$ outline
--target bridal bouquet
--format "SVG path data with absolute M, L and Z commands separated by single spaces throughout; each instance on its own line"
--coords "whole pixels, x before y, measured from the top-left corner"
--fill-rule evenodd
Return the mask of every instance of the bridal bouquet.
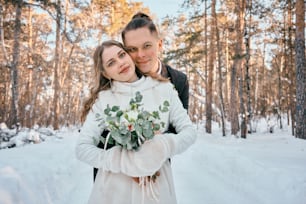
M 136 96 L 130 100 L 129 104 L 129 108 L 126 110 L 121 110 L 119 106 L 110 107 L 109 103 L 104 111 L 106 118 L 102 119 L 101 115 L 99 114 L 96 115 L 97 120 L 101 121 L 99 126 L 106 125 L 106 128 L 109 132 L 106 138 L 101 136 L 101 140 L 105 148 L 108 144 L 111 145 L 118 145 L 123 147 L 129 150 L 138 150 L 145 141 L 153 138 L 154 134 L 158 132 L 165 125 L 164 122 L 160 122 L 160 113 L 169 111 L 169 101 L 164 101 L 162 105 L 159 106 L 159 110 L 149 112 L 143 109 L 141 102 L 143 97 L 140 92 L 136 92 Z

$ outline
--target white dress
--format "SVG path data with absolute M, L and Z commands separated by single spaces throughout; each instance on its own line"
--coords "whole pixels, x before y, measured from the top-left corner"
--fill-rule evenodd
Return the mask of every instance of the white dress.
M 111 90 L 101 91 L 96 101 L 88 115 L 81 129 L 76 148 L 76 154 L 78 159 L 85 162 L 94 167 L 99 169 L 89 200 L 88 204 L 176 204 L 176 197 L 174 188 L 173 179 L 169 158 L 184 151 L 196 141 L 196 131 L 186 111 L 183 107 L 180 101 L 176 91 L 170 82 L 160 82 L 149 77 L 143 77 L 137 81 L 132 83 L 113 82 Z M 117 146 L 106 150 L 101 149 L 97 147 L 103 128 L 99 127 L 96 118 L 97 113 L 102 114 L 107 105 L 118 105 L 123 110 L 129 106 L 130 99 L 134 97 L 138 90 L 143 96 L 142 102 L 144 110 L 151 111 L 156 111 L 161 104 L 166 100 L 170 103 L 169 111 L 160 115 L 162 121 L 166 124 L 163 130 L 167 130 L 170 123 L 175 127 L 178 134 L 166 133 L 156 136 L 151 140 L 143 144 L 139 151 L 129 151 Z M 140 185 L 133 180 L 132 177 L 138 177 L 145 178 L 146 176 L 153 175 L 158 170 L 161 175 L 157 177 L 156 182 L 150 182 L 145 185 Z

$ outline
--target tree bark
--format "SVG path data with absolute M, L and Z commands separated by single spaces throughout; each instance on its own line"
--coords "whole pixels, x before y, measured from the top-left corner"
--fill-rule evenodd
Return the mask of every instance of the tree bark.
M 305 5 L 304 0 L 296 0 L 296 31 L 295 35 L 296 37 L 295 46 L 296 58 L 295 56 L 296 72 L 296 99 L 297 97 L 296 104 L 296 137 L 306 139 L 306 82 L 306 70 L 305 47 Z
M 216 37 L 217 46 L 218 62 L 218 75 L 219 79 L 218 84 L 220 99 L 220 107 L 221 117 L 222 135 L 225 136 L 226 136 L 225 129 L 225 117 L 223 93 L 222 86 L 223 86 L 222 71 L 221 52 L 222 52 L 220 44 L 220 40 L 218 26 L 218 21 L 215 9 L 216 2 L 217 1 L 213 0 L 212 5 L 212 13 L 214 21 L 214 26 Z
M 244 93 L 244 77 L 243 62 L 245 58 L 244 54 L 243 45 L 243 37 L 245 29 L 245 20 L 244 22 L 245 16 L 245 0 L 240 0 L 239 3 L 240 8 L 238 12 L 239 13 L 238 18 L 239 24 L 238 22 L 239 26 L 240 24 L 238 32 L 239 34 L 238 40 L 240 45 L 239 55 L 240 57 L 240 65 L 239 63 L 240 71 L 239 90 L 240 102 L 240 106 L 241 126 L 241 138 L 246 138 L 247 134 L 247 120 L 245 108 Z
M 237 17 L 235 28 L 236 32 L 236 39 L 234 51 L 234 60 L 231 71 L 231 96 L 230 101 L 231 129 L 231 134 L 236 136 L 239 130 L 239 124 L 238 113 L 237 108 L 238 110 L 237 89 L 237 69 L 241 68 L 242 56 L 242 48 L 243 40 L 242 42 L 243 37 L 242 28 L 242 23 L 241 4 L 240 0 L 236 0 L 236 7 L 235 9 Z
M 1 48 L 3 55 L 4 58 L 0 65 L 0 105 L 1 103 L 0 110 L 0 122 L 4 122 L 6 119 L 6 107 L 5 107 L 7 104 L 6 99 L 7 101 L 7 93 L 6 95 L 7 87 L 7 83 L 8 79 L 7 74 L 8 69 L 6 69 L 9 65 L 9 61 L 5 46 L 4 37 L 4 33 L 3 20 L 4 16 L 3 11 L 3 5 L 0 5 L 0 34 Z
M 20 54 L 20 42 L 21 24 L 21 20 L 22 8 L 23 0 L 17 0 L 15 3 L 16 9 L 15 26 L 14 31 L 14 35 L 13 56 L 13 60 L 11 66 L 11 93 L 12 91 L 11 105 L 10 122 L 8 125 L 12 127 L 13 126 L 17 126 L 18 128 L 19 124 L 18 107 L 19 92 L 18 91 L 18 69 Z
M 295 103 L 294 86 L 295 81 L 294 72 L 295 72 L 293 62 L 294 64 L 293 50 L 294 48 L 292 38 L 293 33 L 292 16 L 292 12 L 293 8 L 291 0 L 288 0 L 288 25 L 289 23 L 288 37 L 289 57 L 289 67 L 288 65 L 289 71 L 288 75 L 290 83 L 289 86 L 289 105 L 291 116 L 291 121 L 292 135 L 295 135 L 295 124 L 296 126 L 295 119 L 295 109 L 296 105 Z
M 211 133 L 212 131 L 212 105 L 213 89 L 212 91 L 213 85 L 213 72 L 214 68 L 215 50 L 215 45 L 214 40 L 215 34 L 215 30 L 214 26 L 211 27 L 210 40 L 210 52 L 208 66 L 208 82 L 206 92 L 206 131 L 207 133 Z M 211 25 L 213 24 L 213 21 L 212 20 Z M 213 4 L 214 0 L 212 3 Z
M 245 37 L 246 57 L 246 61 L 245 65 L 246 71 L 245 75 L 246 85 L 247 105 L 247 112 L 246 116 L 247 122 L 249 126 L 249 131 L 247 132 L 251 133 L 253 132 L 252 128 L 252 124 L 253 114 L 251 102 L 251 88 L 250 68 L 251 46 L 251 32 L 250 32 L 252 25 L 252 0 L 248 0 L 247 3 L 246 7 L 246 11 L 247 11 L 249 16 L 249 20 L 245 19 L 245 22 L 249 22 L 248 23 L 245 27 Z M 244 16 L 247 18 L 247 15 Z
M 282 87 L 282 80 L 281 76 L 283 64 L 283 57 L 281 57 L 280 60 L 280 64 L 281 65 L 277 66 L 278 79 L 278 119 L 280 123 L 280 129 L 284 128 L 283 127 L 282 122 L 282 116 L 281 118 L 282 110 L 282 100 L 283 96 Z
M 61 22 L 61 0 L 57 0 L 56 7 L 56 12 L 57 16 L 56 17 L 56 45 L 55 50 L 54 69 L 54 89 L 53 108 L 53 127 L 55 130 L 59 129 L 59 95 L 60 89 L 59 80 L 59 76 L 58 71 L 59 73 L 60 57 L 60 46 L 61 38 L 60 34 Z

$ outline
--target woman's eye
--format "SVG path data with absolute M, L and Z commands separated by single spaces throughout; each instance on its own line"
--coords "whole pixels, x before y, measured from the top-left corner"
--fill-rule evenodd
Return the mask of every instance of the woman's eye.
M 110 61 L 107 65 L 107 67 L 109 67 L 113 66 L 115 62 L 114 61 Z
M 119 58 L 121 58 L 125 57 L 126 53 L 124 52 L 123 52 L 119 54 Z

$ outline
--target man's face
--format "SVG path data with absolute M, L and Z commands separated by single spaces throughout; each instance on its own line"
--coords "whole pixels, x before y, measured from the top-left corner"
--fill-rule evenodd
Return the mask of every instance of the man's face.
M 144 27 L 145 28 L 141 28 L 134 30 L 133 30 L 126 32 L 125 37 L 125 48 L 126 46 L 128 52 L 132 58 L 136 65 L 143 73 L 156 72 L 157 72 L 158 68 L 158 55 L 161 51 L 162 47 L 162 40 L 158 39 L 156 35 L 150 32 L 148 28 Z

